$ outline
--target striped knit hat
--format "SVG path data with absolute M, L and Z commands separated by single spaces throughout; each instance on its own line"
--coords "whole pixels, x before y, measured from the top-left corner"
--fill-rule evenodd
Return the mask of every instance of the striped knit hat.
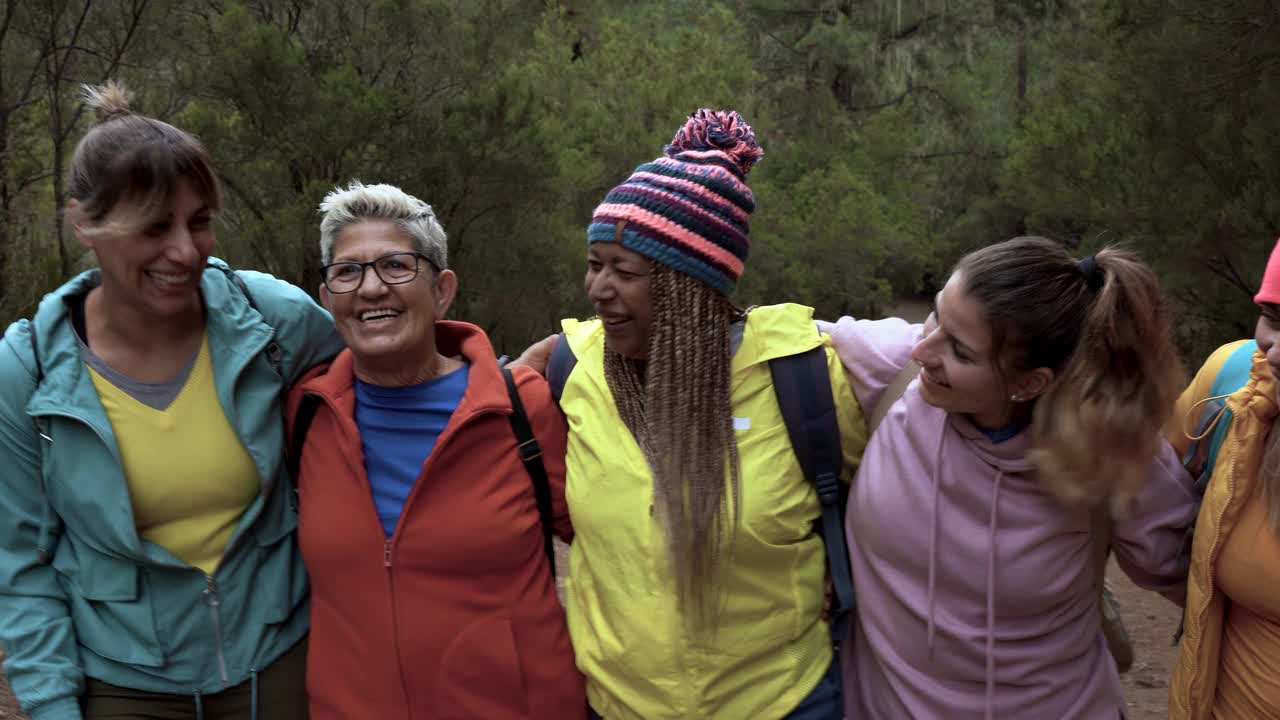
M 611 190 L 594 212 L 588 230 L 588 243 L 615 241 L 618 225 L 625 223 L 620 238 L 622 246 L 695 278 L 728 295 L 741 275 L 749 252 L 748 219 L 755 206 L 752 192 L 745 183 L 746 174 L 763 155 L 751 128 L 737 112 L 700 109 L 692 114 L 664 150 L 664 156 L 638 167 L 626 181 Z

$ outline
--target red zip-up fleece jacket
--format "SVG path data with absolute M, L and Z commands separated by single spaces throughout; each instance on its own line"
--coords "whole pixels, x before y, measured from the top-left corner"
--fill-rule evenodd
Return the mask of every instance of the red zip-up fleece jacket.
M 547 562 L 531 478 L 520 460 L 509 418 L 512 408 L 491 344 L 481 329 L 467 323 L 439 321 L 434 329 L 440 354 L 463 357 L 471 364 L 467 389 L 410 492 L 394 535 L 386 539 L 374 506 L 356 422 L 352 353 L 346 349 L 328 365 L 315 368 L 291 390 L 289 427 L 304 393 L 321 399 L 304 444 L 299 470 L 299 541 L 313 589 L 307 676 L 311 720 L 581 720 L 586 714 L 584 680 L 576 668 L 566 624 Z M 550 480 L 556 533 L 567 541 L 572 534 L 564 497 L 566 426 L 544 380 L 530 369 L 515 368 L 515 378 Z

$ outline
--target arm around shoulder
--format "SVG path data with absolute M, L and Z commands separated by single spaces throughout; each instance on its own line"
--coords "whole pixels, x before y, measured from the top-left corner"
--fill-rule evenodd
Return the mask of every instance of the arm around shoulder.
M 865 413 L 876 407 L 881 395 L 910 361 L 911 351 L 923 335 L 923 324 L 910 324 L 898 317 L 879 320 L 859 320 L 846 316 L 835 322 L 817 321 L 819 331 L 829 337 L 833 348 L 849 374 L 849 383 L 859 404 Z
M 1119 565 L 1139 587 L 1158 592 L 1181 606 L 1185 600 L 1185 583 L 1190 560 L 1185 541 L 1186 532 L 1193 520 L 1198 505 L 1192 489 L 1193 481 L 1171 446 L 1162 442 L 1156 456 L 1151 463 L 1142 489 L 1132 502 L 1126 515 L 1117 521 L 1115 527 L 1114 547 Z
M 867 425 L 861 406 L 856 400 L 849 375 L 833 347 L 828 343 L 826 349 L 828 371 L 834 400 L 841 445 L 842 463 L 841 477 L 846 483 L 851 483 L 862 458 L 868 439 Z
M 308 369 L 333 357 L 343 346 L 330 314 L 302 289 L 295 285 L 258 271 L 236 270 L 237 274 L 244 280 L 251 293 L 255 304 L 267 323 L 275 330 L 277 340 L 284 352 L 284 370 L 286 382 L 293 384 Z
M 46 499 L 41 479 L 41 439 L 25 410 L 36 385 L 26 358 L 30 355 L 26 326 L 14 325 L 0 342 L 0 455 L 6 459 L 0 498 L 0 611 L 0 642 L 6 653 L 4 668 L 14 691 L 25 711 L 35 720 L 79 720 L 78 696 L 84 687 L 78 649 L 64 594 L 48 558 L 54 547 L 40 549 L 61 535 L 61 524 Z

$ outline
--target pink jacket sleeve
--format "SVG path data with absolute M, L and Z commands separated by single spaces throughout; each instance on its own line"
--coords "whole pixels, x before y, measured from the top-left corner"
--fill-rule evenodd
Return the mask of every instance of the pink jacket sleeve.
M 835 322 L 817 321 L 818 329 L 831 337 L 835 350 L 849 374 L 857 401 L 865 414 L 875 408 L 881 395 L 910 360 L 910 352 L 923 335 L 923 324 L 910 324 L 898 317 L 879 320 L 857 320 L 845 315 Z
M 1113 545 L 1119 566 L 1139 586 L 1159 593 L 1180 606 L 1185 603 L 1186 579 L 1190 559 L 1183 539 L 1196 511 L 1196 502 L 1191 488 L 1193 481 L 1189 473 L 1184 469 L 1172 447 L 1164 442 L 1151 465 L 1145 484 L 1133 501 L 1126 516 L 1116 521 Z

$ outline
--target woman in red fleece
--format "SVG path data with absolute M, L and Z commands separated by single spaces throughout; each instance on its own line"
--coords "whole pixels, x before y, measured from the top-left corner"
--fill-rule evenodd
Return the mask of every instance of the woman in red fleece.
M 313 720 L 568 720 L 585 718 L 587 704 L 546 554 L 532 480 L 521 460 L 511 422 L 512 404 L 489 341 L 479 327 L 442 320 L 456 292 L 457 278 L 446 267 L 446 238 L 430 206 L 392 186 L 353 184 L 329 194 L 321 205 L 322 298 L 348 347 L 328 365 L 315 370 L 291 393 L 291 419 L 308 395 L 319 399 L 299 457 L 299 543 L 312 582 L 312 622 L 307 681 Z M 541 376 L 523 369 L 514 376 L 550 482 L 555 530 L 566 541 L 572 535 L 563 494 L 566 427 Z

